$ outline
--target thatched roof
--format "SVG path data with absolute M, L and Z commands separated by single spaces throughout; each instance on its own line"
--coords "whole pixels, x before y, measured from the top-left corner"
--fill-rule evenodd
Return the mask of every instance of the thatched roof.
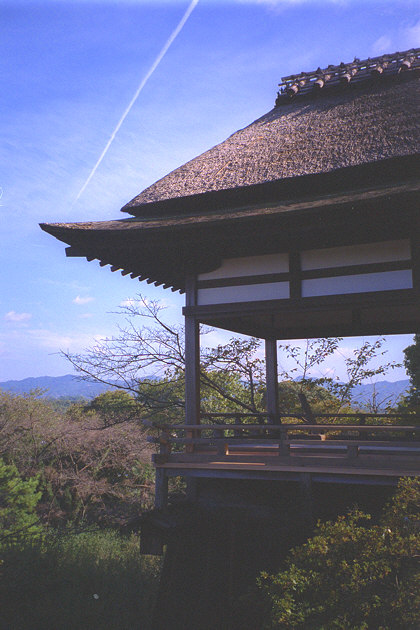
M 267 114 L 212 149 L 177 169 L 145 190 L 122 209 L 136 217 L 115 221 L 40 225 L 42 229 L 69 245 L 67 256 L 82 256 L 144 280 L 184 291 L 186 275 L 214 270 L 228 251 L 230 257 L 276 252 L 286 248 L 325 246 L 337 244 L 339 240 L 368 241 L 371 233 L 385 240 L 390 233 L 405 239 L 417 221 L 418 211 L 420 149 L 418 116 L 420 49 L 408 57 L 414 60 L 405 72 L 399 72 L 406 54 L 392 55 L 386 71 L 372 79 L 372 63 L 364 63 L 356 81 L 351 80 L 343 87 L 339 74 L 350 69 L 338 67 L 337 74 L 322 90 L 307 87 L 290 100 L 287 92 L 297 77 L 287 77 L 276 107 Z M 307 73 L 309 84 L 318 74 Z
M 144 205 L 170 199 L 258 184 L 305 175 L 321 173 L 419 152 L 420 142 L 418 109 L 419 97 L 418 50 L 415 64 L 407 72 L 399 73 L 397 66 L 384 75 L 366 75 L 364 79 L 346 84 L 338 83 L 327 89 L 307 92 L 304 96 L 280 101 L 278 106 L 245 128 L 238 131 L 221 143 L 173 171 L 146 189 L 123 207 L 123 211 L 141 216 Z
M 238 189 L 236 197 L 230 199 L 230 207 L 223 205 L 223 193 L 209 193 L 150 205 L 159 205 L 160 216 L 138 217 L 112 221 L 41 225 L 42 229 L 71 246 L 66 251 L 68 256 L 84 256 L 89 260 L 98 259 L 102 265 L 111 265 L 112 271 L 120 270 L 140 279 L 184 291 L 186 276 L 190 273 L 202 273 L 216 269 L 227 252 L 233 257 L 247 256 L 251 252 L 255 255 L 308 246 L 316 247 L 315 238 L 323 240 L 317 246 L 328 246 L 327 239 L 331 238 L 331 246 L 353 240 L 363 242 L 374 232 L 377 239 L 388 239 L 390 230 L 394 237 L 406 238 L 416 220 L 418 209 L 420 156 L 393 158 L 362 167 L 352 167 L 320 176 L 305 176 L 298 178 L 292 192 L 290 180 L 285 180 L 283 185 L 246 187 Z M 249 188 L 255 198 L 246 205 L 237 204 Z

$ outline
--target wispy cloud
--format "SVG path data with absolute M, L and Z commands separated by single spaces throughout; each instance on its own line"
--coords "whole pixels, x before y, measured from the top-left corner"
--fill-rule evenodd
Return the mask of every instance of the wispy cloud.
M 60 287 L 69 288 L 76 291 L 89 291 L 91 287 L 84 285 L 81 283 L 74 280 L 70 282 L 64 282 L 61 280 L 53 280 L 55 279 L 41 277 L 37 280 L 41 283 L 47 284 Z
M 404 34 L 405 38 L 404 42 L 406 47 L 409 48 L 416 47 L 420 46 L 420 20 L 418 20 L 417 23 L 412 26 L 406 28 Z
M 177 26 L 171 34 L 146 74 L 142 80 L 130 102 L 117 124 L 100 156 L 88 177 L 76 197 L 75 202 L 78 200 L 88 185 L 105 156 L 123 123 L 130 112 L 138 97 L 150 78 L 153 74 L 166 54 L 172 44 L 182 29 L 194 9 L 197 5 L 199 0 L 192 0 Z
M 296 6 L 304 4 L 320 5 L 321 4 L 347 5 L 350 0 L 235 0 L 239 4 L 244 4 L 265 5 L 278 8 L 292 6 Z
M 376 39 L 372 46 L 372 55 L 378 55 L 393 52 L 397 50 L 406 50 L 420 46 L 420 20 L 410 26 L 406 26 L 393 33 L 392 36 L 389 34 L 385 34 Z
M 0 353 L 9 360 L 13 360 L 20 356 L 27 356 L 28 367 L 32 369 L 35 365 L 37 358 L 45 360 L 45 352 L 50 353 L 58 353 L 61 351 L 67 351 L 75 353 L 82 352 L 86 349 L 107 338 L 107 335 L 102 333 L 92 333 L 81 331 L 62 331 L 56 330 L 52 327 L 43 327 L 33 328 L 27 326 L 23 327 L 15 327 L 10 330 L 0 331 Z
M 96 342 L 103 340 L 106 337 L 102 335 L 90 335 L 86 333 L 79 333 L 63 334 L 47 329 L 31 329 L 27 331 L 27 339 L 30 339 L 34 345 L 52 351 L 58 352 L 61 350 L 80 351 L 87 347 L 91 346 Z
M 24 312 L 20 313 L 18 313 L 14 311 L 8 311 L 10 312 L 6 313 L 4 317 L 5 321 L 12 322 L 22 322 L 27 321 L 32 318 L 32 314 Z
M 93 297 L 87 296 L 83 297 L 78 295 L 77 297 L 72 300 L 73 303 L 79 305 L 84 305 L 93 301 L 94 299 Z
M 384 53 L 391 52 L 392 43 L 390 38 L 389 37 L 384 35 L 377 39 L 374 43 L 372 47 L 372 51 L 374 55 L 380 55 Z

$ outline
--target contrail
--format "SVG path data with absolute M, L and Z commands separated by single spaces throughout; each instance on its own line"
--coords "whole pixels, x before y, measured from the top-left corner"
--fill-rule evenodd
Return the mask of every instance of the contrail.
M 110 147 L 125 119 L 129 113 L 137 99 L 147 82 L 154 72 L 160 63 L 170 47 L 182 29 L 194 9 L 200 0 L 192 0 L 185 13 L 177 26 L 171 34 L 143 79 L 142 80 L 130 102 L 117 124 L 99 158 L 88 177 L 86 181 L 80 190 L 75 199 L 74 203 L 76 203 L 88 185 L 102 161 Z

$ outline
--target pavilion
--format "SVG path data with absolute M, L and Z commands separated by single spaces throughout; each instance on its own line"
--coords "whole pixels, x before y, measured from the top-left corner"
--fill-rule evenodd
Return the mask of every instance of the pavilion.
M 420 69 L 420 48 L 370 59 L 351 62 L 284 77 L 273 110 L 150 186 L 121 209 L 130 217 L 111 221 L 41 225 L 42 229 L 68 244 L 66 256 L 79 256 L 111 266 L 111 270 L 185 293 L 186 350 L 187 364 L 186 423 L 199 423 L 199 327 L 201 323 L 266 339 L 268 410 L 275 421 L 277 400 L 276 339 L 404 333 L 420 329 L 419 154 L 418 80 Z
M 420 48 L 353 62 L 284 77 L 273 110 L 150 186 L 121 209 L 129 217 L 112 221 L 41 225 L 42 229 L 67 244 L 66 254 L 98 261 L 111 269 L 185 294 L 186 424 L 162 428 L 160 453 L 155 456 L 157 510 L 143 520 L 141 542 L 144 553 L 161 553 L 163 542 L 169 542 L 153 628 L 229 628 L 233 617 L 232 603 L 242 587 L 254 583 L 256 571 L 277 562 L 288 545 L 295 544 L 297 533 L 316 518 L 332 517 L 355 500 L 372 506 L 401 475 L 419 476 L 420 426 L 319 425 L 283 424 L 278 403 L 277 339 L 419 332 L 420 328 L 419 96 Z M 267 409 L 255 425 L 222 415 L 211 424 L 200 423 L 199 327 L 200 323 L 262 338 L 266 349 Z M 193 501 L 180 515 L 166 510 L 168 476 L 186 476 Z M 341 438 L 317 443 L 310 440 L 321 427 L 343 433 Z

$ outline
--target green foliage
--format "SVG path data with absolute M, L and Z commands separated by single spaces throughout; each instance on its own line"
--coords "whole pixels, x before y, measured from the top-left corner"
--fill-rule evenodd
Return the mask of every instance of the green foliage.
M 279 401 L 280 409 L 289 411 L 292 413 L 302 413 L 302 406 L 300 401 L 298 395 L 303 392 L 311 408 L 314 413 L 333 413 L 341 409 L 341 401 L 327 389 L 321 385 L 315 380 L 306 380 L 305 383 L 290 381 L 283 381 L 278 385 L 279 393 Z
M 120 423 L 140 419 L 141 415 L 141 407 L 130 392 L 122 390 L 109 390 L 95 397 L 86 407 L 87 410 L 91 410 L 97 413 L 101 420 L 104 426 L 109 426 Z
M 98 630 L 113 630 L 117 628 L 135 630 L 147 630 L 150 626 L 150 618 L 156 594 L 161 564 L 161 558 L 140 556 L 138 536 L 124 537 L 114 531 L 88 531 L 80 533 L 69 532 L 58 534 L 51 532 L 42 544 L 33 543 L 22 548 L 11 547 L 2 554 L 0 597 L 2 604 L 0 628 L 18 630 L 55 630 L 59 629 Z
M 417 412 L 420 410 L 420 334 L 416 334 L 414 337 L 413 344 L 404 349 L 404 353 L 405 357 L 404 362 L 404 366 L 409 376 L 410 382 L 410 389 L 408 394 L 403 402 L 402 407 L 404 407 Z
M 92 409 L 84 410 L 79 407 L 70 409 L 65 413 L 60 413 L 51 408 L 49 402 L 34 396 L 18 396 L 0 391 L 0 454 L 7 464 L 14 464 L 25 479 L 39 474 L 42 496 L 36 508 L 42 522 L 51 526 L 60 526 L 66 522 L 97 522 L 104 526 L 122 525 L 137 517 L 141 511 L 150 507 L 153 502 L 153 480 L 140 483 L 134 469 L 150 461 L 151 449 L 146 440 L 144 427 L 135 420 L 126 420 L 122 422 L 107 422 Z M 124 392 L 117 392 L 125 397 L 129 395 Z
M 22 479 L 15 465 L 7 465 L 0 457 L 0 551 L 4 546 L 22 544 L 25 540 L 37 538 L 42 534 L 42 528 L 35 510 L 42 494 L 38 490 L 39 482 L 39 476 L 33 477 L 27 480 Z
M 160 424 L 180 423 L 184 421 L 184 401 L 185 383 L 183 371 L 175 370 L 173 374 L 165 376 L 159 379 L 143 379 L 137 384 L 136 397 L 143 410 L 142 416 L 145 420 Z
M 420 480 L 406 479 L 401 482 L 395 498 L 385 511 L 381 523 L 373 524 L 370 516 L 355 509 L 333 522 L 319 524 L 313 537 L 290 553 L 281 571 L 275 575 L 262 574 L 259 580 L 259 587 L 265 595 L 270 609 L 269 619 L 265 627 L 304 630 L 414 630 L 420 626 Z
M 280 352 L 286 356 L 292 363 L 292 367 L 282 373 L 283 380 L 290 381 L 298 377 L 298 389 L 308 397 L 314 398 L 314 385 L 330 391 L 331 397 L 327 400 L 320 389 L 317 393 L 321 394 L 323 400 L 320 412 L 338 412 L 351 405 L 352 393 L 355 387 L 367 380 L 379 376 L 383 376 L 401 364 L 383 359 L 388 351 L 383 349 L 385 338 L 379 338 L 373 341 L 366 340 L 360 347 L 353 349 L 349 356 L 341 356 L 347 377 L 343 380 L 337 377 L 325 376 L 315 376 L 314 370 L 319 371 L 326 360 L 334 355 L 338 358 L 340 354 L 340 343 L 343 338 L 336 337 L 332 338 L 308 339 L 303 346 L 294 346 L 290 344 L 280 345 Z M 376 412 L 375 401 L 373 401 L 371 411 Z M 376 363 L 381 358 L 380 365 Z

